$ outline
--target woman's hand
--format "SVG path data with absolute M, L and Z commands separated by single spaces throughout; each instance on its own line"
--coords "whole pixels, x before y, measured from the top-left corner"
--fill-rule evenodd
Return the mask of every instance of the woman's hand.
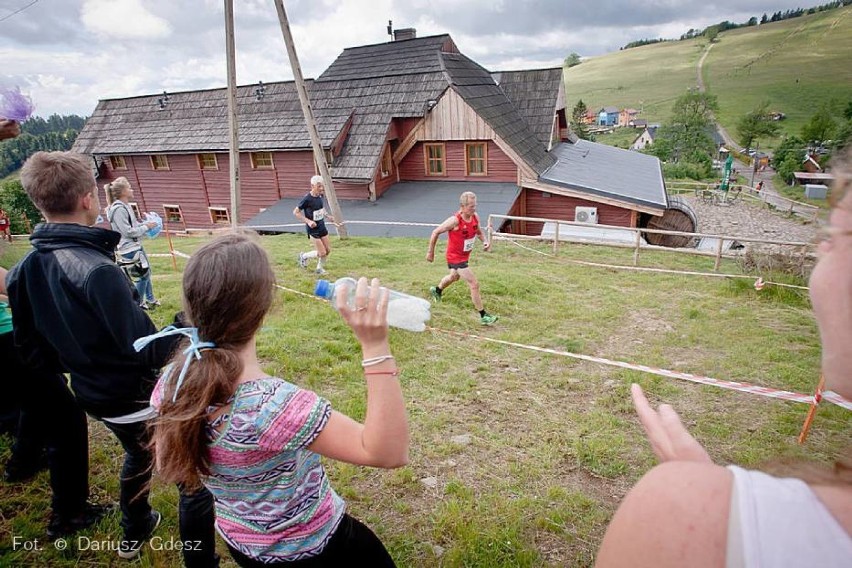
M 368 286 L 366 277 L 358 280 L 355 292 L 354 307 L 349 307 L 347 303 L 349 292 L 347 285 L 336 294 L 336 308 L 353 331 L 362 347 L 364 358 L 369 358 L 389 354 L 387 312 L 389 292 L 386 288 L 380 286 L 379 280 L 374 278 Z
M 687 461 L 712 463 L 711 459 L 700 443 L 693 438 L 682 424 L 678 415 L 670 405 L 663 404 L 656 411 L 652 408 L 639 385 L 634 383 L 631 387 L 631 393 L 635 408 L 655 454 L 661 462 L 672 461 Z
M 5 119 L 0 119 L 0 140 L 10 139 L 18 136 L 21 132 L 20 125 L 16 122 L 11 120 Z

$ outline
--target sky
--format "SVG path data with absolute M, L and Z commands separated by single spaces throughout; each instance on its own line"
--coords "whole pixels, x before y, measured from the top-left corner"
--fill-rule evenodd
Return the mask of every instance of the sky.
M 721 21 L 745 22 L 750 17 L 805 6 L 800 0 L 646 0 L 463 0 L 285 0 L 285 6 L 304 77 L 317 77 L 347 47 L 388 42 L 387 23 L 392 19 L 394 28 L 416 28 L 418 37 L 449 33 L 462 53 L 492 71 L 556 67 L 573 51 L 585 58 L 612 52 L 630 41 L 646 38 L 676 38 L 691 28 L 699 29 Z M 0 0 L 0 88 L 18 87 L 36 104 L 35 114 L 46 117 L 54 113 L 89 116 L 99 100 L 226 86 L 224 0 Z M 237 84 L 291 80 L 293 76 L 273 0 L 234 0 Z

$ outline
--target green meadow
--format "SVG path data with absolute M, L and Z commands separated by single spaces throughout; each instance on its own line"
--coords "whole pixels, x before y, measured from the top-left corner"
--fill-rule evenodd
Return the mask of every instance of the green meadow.
M 734 138 L 738 137 L 735 126 L 740 117 L 768 100 L 770 110 L 786 113 L 779 138 L 762 142 L 771 147 L 784 135 L 798 134 L 814 112 L 823 104 L 835 105 L 838 114 L 852 96 L 852 6 L 778 22 L 726 31 L 718 36 L 703 65 L 703 76 L 707 90 L 719 99 L 718 120 Z M 643 110 L 640 117 L 652 122 L 665 122 L 669 117 L 673 101 L 688 89 L 697 86 L 697 65 L 707 46 L 707 41 L 702 37 L 689 40 L 665 42 L 616 52 L 592 58 L 565 71 L 566 103 L 569 112 L 580 98 L 589 109 L 597 110 L 604 106 L 630 107 Z
M 377 531 L 400 567 L 553 567 L 591 565 L 608 521 L 626 492 L 655 462 L 629 400 L 630 383 L 641 383 L 654 403 L 670 402 L 716 461 L 751 466 L 788 458 L 828 463 L 848 444 L 852 432 L 849 412 L 826 403 L 820 407 L 806 446 L 796 442 L 808 405 L 764 398 L 490 342 L 484 338 L 601 357 L 811 394 L 819 377 L 820 345 L 807 297 L 800 291 L 776 288 L 755 291 L 752 281 L 637 272 L 579 265 L 576 260 L 631 266 L 633 251 L 564 243 L 555 256 L 549 244 L 497 241 L 491 254 L 476 249 L 472 261 L 488 311 L 501 315 L 495 327 L 481 328 L 463 283 L 446 290 L 443 302 L 433 306 L 431 329 L 419 334 L 392 329 L 390 343 L 399 363 L 411 428 L 410 464 L 389 472 L 326 461 L 332 483 L 353 513 Z M 365 414 L 365 396 L 358 344 L 333 308 L 310 297 L 315 275 L 297 268 L 294 256 L 308 244 L 302 235 L 263 236 L 281 288 L 259 335 L 259 352 L 267 372 L 321 393 L 339 410 L 361 420 Z M 0 566 L 129 566 L 113 552 L 80 549 L 75 539 L 61 552 L 44 538 L 50 496 L 47 473 L 41 473 L 32 483 L 0 486 Z M 426 239 L 335 238 L 327 269 L 332 279 L 348 275 L 378 277 L 390 287 L 425 297 L 445 271 L 443 262 L 425 263 Z M 122 453 L 116 441 L 95 421 L 90 421 L 91 488 L 96 501 L 116 501 Z M 155 292 L 164 304 L 151 314 L 157 325 L 166 325 L 180 306 L 180 279 L 185 260 L 153 259 Z M 640 266 L 712 272 L 713 259 L 643 250 Z M 156 481 L 151 501 L 165 516 L 156 536 L 178 540 L 176 490 Z M 179 566 L 178 552 L 146 548 L 133 567 Z M 121 537 L 116 513 L 79 535 L 91 540 L 114 541 Z M 8 267 L 29 250 L 25 242 L 0 250 L 0 265 Z M 174 239 L 177 250 L 190 254 L 208 237 Z M 29 542 L 39 538 L 43 551 L 12 550 L 13 536 Z M 168 252 L 165 238 L 145 243 L 150 253 Z M 0 461 L 8 458 L 11 440 L 0 437 Z M 721 270 L 738 274 L 738 264 L 725 260 Z M 234 566 L 222 545 L 223 566 Z

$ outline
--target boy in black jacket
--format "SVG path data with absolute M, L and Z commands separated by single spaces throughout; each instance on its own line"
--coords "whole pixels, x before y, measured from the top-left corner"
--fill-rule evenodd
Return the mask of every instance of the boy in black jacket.
M 69 152 L 38 152 L 29 158 L 20 173 L 24 189 L 48 222 L 38 225 L 30 238 L 35 249 L 10 271 L 7 282 L 13 317 L 15 341 L 23 361 L 70 373 L 71 388 L 79 405 L 113 432 L 126 452 L 120 482 L 120 501 L 124 534 L 117 554 L 123 558 L 135 558 L 162 518 L 148 503 L 148 487 L 153 464 L 146 421 L 154 416 L 148 402 L 159 370 L 175 347 L 175 338 L 159 340 L 137 354 L 132 345 L 135 339 L 157 332 L 153 322 L 139 306 L 136 290 L 114 262 L 114 253 L 120 234 L 93 226 L 99 214 L 98 188 L 83 157 Z M 183 553 L 186 566 L 215 566 L 212 497 L 206 490 L 191 494 L 181 492 L 180 513 L 181 541 L 194 543 Z

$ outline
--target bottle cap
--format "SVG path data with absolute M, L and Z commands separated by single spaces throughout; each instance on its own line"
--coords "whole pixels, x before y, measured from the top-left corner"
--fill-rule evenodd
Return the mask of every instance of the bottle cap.
M 324 298 L 329 299 L 331 298 L 333 290 L 333 286 L 328 280 L 322 279 L 317 280 L 314 292 L 314 295 Z

